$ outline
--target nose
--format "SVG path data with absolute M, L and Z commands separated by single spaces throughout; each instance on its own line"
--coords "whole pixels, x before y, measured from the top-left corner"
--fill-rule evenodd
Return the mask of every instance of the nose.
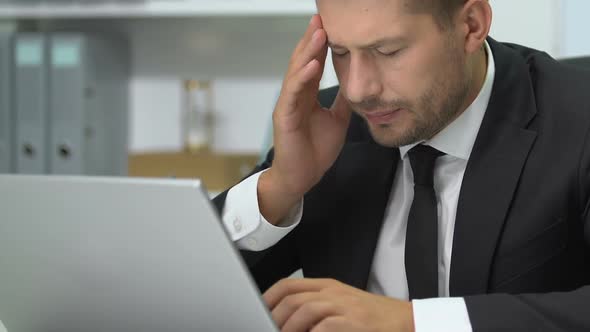
M 371 56 L 360 53 L 360 54 L 351 55 L 350 58 L 346 89 L 349 100 L 354 103 L 359 103 L 365 100 L 381 96 L 382 91 L 381 76 Z

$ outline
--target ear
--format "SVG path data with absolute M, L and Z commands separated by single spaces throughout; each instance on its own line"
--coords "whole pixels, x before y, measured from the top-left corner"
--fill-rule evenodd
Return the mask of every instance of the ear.
M 489 33 L 492 20 L 492 10 L 488 0 L 467 0 L 457 18 L 459 27 L 464 39 L 465 52 L 469 54 L 475 53 L 481 49 Z

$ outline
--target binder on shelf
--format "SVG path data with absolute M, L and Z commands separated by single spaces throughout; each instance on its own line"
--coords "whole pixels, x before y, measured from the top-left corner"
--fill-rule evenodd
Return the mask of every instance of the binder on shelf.
M 50 162 L 49 168 L 51 174 L 86 175 L 127 175 L 127 123 L 128 73 L 126 45 L 111 36 L 106 36 L 69 32 L 49 34 L 50 63 L 49 88 L 50 130 L 49 148 Z
M 83 39 L 76 37 L 64 37 L 50 36 L 50 43 L 50 131 L 49 151 L 50 157 L 50 174 L 84 174 L 85 170 L 84 131 L 86 124 L 86 116 L 84 108 L 84 91 L 86 84 L 82 66 Z
M 0 33 L 0 173 L 12 173 L 14 170 L 14 149 L 13 144 L 14 138 L 13 125 L 12 92 L 12 82 L 11 78 L 12 68 L 12 37 L 10 33 Z
M 46 144 L 48 139 L 47 122 L 48 118 L 47 105 L 47 70 L 46 39 L 43 34 L 35 33 L 18 33 L 15 38 L 14 45 L 14 108 L 16 112 L 16 172 L 24 174 L 45 174 L 48 169 L 48 158 Z

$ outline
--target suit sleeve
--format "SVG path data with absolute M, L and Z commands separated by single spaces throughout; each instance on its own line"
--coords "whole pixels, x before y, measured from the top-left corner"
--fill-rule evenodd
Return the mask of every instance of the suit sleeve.
M 585 284 L 577 289 L 567 292 L 558 292 L 538 294 L 523 294 L 519 295 L 497 294 L 473 296 L 464 298 L 466 303 L 472 327 L 475 332 L 500 331 L 590 331 L 590 279 L 586 274 Z M 578 174 L 579 194 L 579 204 L 578 218 L 584 233 L 585 250 L 588 251 L 590 247 L 590 154 L 589 132 L 588 131 L 582 149 Z M 585 270 L 581 266 L 581 271 Z

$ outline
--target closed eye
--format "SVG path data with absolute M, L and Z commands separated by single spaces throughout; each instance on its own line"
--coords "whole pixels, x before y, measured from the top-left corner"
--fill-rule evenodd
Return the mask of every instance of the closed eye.
M 349 52 L 348 50 L 340 48 L 331 47 L 331 52 L 333 56 L 340 57 L 347 55 Z
M 394 56 L 400 52 L 400 50 L 396 50 L 391 52 L 385 51 L 381 51 L 377 49 L 376 48 L 376 52 L 380 55 L 390 57 Z
M 332 56 L 335 57 L 343 57 L 349 54 L 349 52 L 348 51 L 344 52 L 336 52 L 332 51 Z

